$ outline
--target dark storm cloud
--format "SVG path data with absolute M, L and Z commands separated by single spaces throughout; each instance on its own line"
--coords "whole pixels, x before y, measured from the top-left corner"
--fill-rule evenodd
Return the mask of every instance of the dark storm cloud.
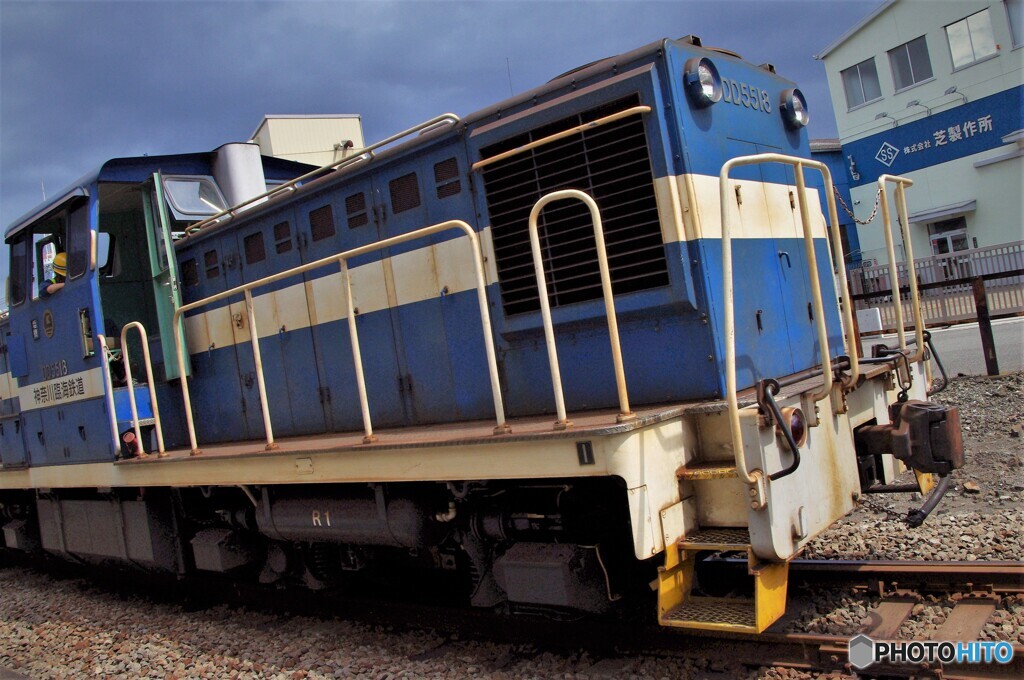
M 813 115 L 812 136 L 832 136 L 835 130 L 822 66 L 811 56 L 878 5 L 878 0 L 859 2 L 370 2 L 20 2 L 0 0 L 0 217 L 5 226 L 40 201 L 42 181 L 49 197 L 110 157 L 208 150 L 225 142 L 247 138 L 265 113 L 361 113 L 368 142 L 447 111 L 464 115 L 509 96 L 509 79 L 515 92 L 527 90 L 570 68 L 666 37 L 698 34 L 706 44 L 726 47 L 757 63 L 769 61 L 807 93 Z

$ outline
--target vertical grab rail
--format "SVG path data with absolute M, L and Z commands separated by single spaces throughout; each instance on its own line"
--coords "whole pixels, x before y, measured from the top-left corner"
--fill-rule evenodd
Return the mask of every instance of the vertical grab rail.
M 905 188 L 913 185 L 913 181 L 903 177 L 885 174 L 879 177 L 877 181 L 880 194 L 879 201 L 881 208 L 891 282 L 891 290 L 895 307 L 898 341 L 901 349 L 907 349 L 899 277 L 892 235 L 891 218 L 886 187 L 889 182 L 896 184 L 895 199 L 904 247 L 904 259 L 907 265 L 912 310 L 914 318 L 917 351 L 909 361 L 916 362 L 923 358 L 925 351 L 923 333 L 925 329 L 921 308 L 909 224 L 905 195 Z
M 251 291 L 256 288 L 332 264 L 337 264 L 341 269 L 345 290 L 350 338 L 357 377 L 357 386 L 364 425 L 364 443 L 375 441 L 373 432 L 363 374 L 347 261 L 354 257 L 441 232 L 456 229 L 461 230 L 467 237 L 474 265 L 478 303 L 492 394 L 496 417 L 495 435 L 508 433 L 512 431 L 506 421 L 486 292 L 483 265 L 478 236 L 470 225 L 463 220 L 451 220 L 333 255 L 254 281 L 179 307 L 175 312 L 173 323 L 177 329 L 184 313 L 239 294 L 245 294 L 250 333 L 263 408 L 264 423 L 269 449 L 274 443 L 259 351 L 257 326 Z M 180 333 L 175 333 L 175 349 L 181 377 L 182 393 L 192 455 L 200 454 L 196 436 L 187 377 L 184 368 L 184 349 Z
M 265 428 L 266 450 L 272 450 L 277 448 L 274 439 L 270 415 L 263 369 L 256 318 L 251 289 L 245 289 L 245 302 L 247 313 L 250 338 L 256 371 L 256 379 L 261 405 L 262 416 Z
M 134 390 L 134 386 L 130 363 L 128 359 L 128 346 L 127 342 L 128 332 L 132 327 L 138 329 L 142 345 L 149 392 L 154 416 L 158 447 L 158 457 L 165 457 L 166 454 L 158 405 L 148 343 L 148 337 L 143 325 L 139 322 L 133 321 L 124 325 L 121 332 L 121 343 L 123 360 L 134 429 L 140 452 L 145 453 L 142 441 L 140 422 Z
M 818 340 L 821 350 L 824 386 L 812 396 L 818 402 L 831 392 L 833 381 L 821 289 L 805 191 L 804 168 L 816 169 L 823 174 L 834 248 L 844 299 L 847 303 L 843 307 L 847 352 L 850 358 L 851 377 L 843 382 L 851 386 L 859 375 L 859 349 L 853 333 L 852 307 L 849 303 L 844 263 L 845 259 L 838 228 L 838 222 L 832 187 L 831 173 L 823 163 L 774 153 L 767 153 L 733 158 L 724 164 L 720 173 L 720 194 L 725 341 L 726 363 L 726 396 L 728 404 L 731 436 L 737 473 L 745 483 L 760 486 L 766 475 L 760 470 L 748 471 L 744 451 L 736 384 L 735 314 L 731 232 L 732 214 L 730 203 L 729 173 L 733 167 L 773 162 L 791 166 L 795 169 L 798 202 L 806 256 L 811 270 L 812 302 L 816 316 Z
M 582 201 L 589 209 L 593 225 L 606 314 L 608 324 L 620 411 L 616 421 L 621 423 L 633 420 L 637 417 L 630 409 L 620 347 L 617 323 L 602 225 L 598 207 L 593 198 L 581 191 L 569 189 L 552 192 L 544 196 L 534 205 L 529 218 L 529 232 L 540 303 L 556 406 L 557 419 L 554 429 L 565 429 L 573 424 L 567 419 L 550 309 L 537 223 L 541 211 L 547 204 L 557 200 L 574 199 Z
M 350 273 L 346 259 L 340 259 L 339 265 L 343 280 L 346 314 L 358 394 L 360 401 L 361 415 L 364 425 L 364 434 L 363 443 L 371 443 L 377 439 L 373 433 L 366 389 L 356 320 L 354 310 Z
M 112 438 L 112 454 L 117 456 L 120 449 L 120 443 L 116 415 L 112 380 L 110 375 L 109 362 L 107 359 L 107 350 L 106 339 L 103 334 L 96 334 L 96 340 L 98 341 L 103 352 L 103 361 L 104 369 L 102 372 L 102 376 L 104 383 L 106 408 L 108 415 L 108 423 Z

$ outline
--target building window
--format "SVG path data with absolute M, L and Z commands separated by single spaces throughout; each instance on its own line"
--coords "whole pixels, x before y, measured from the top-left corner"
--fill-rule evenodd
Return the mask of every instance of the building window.
M 907 88 L 932 78 L 933 74 L 925 37 L 921 37 L 899 46 L 888 52 L 896 91 Z
M 881 98 L 881 92 L 874 57 L 841 71 L 848 107 L 852 109 L 864 104 Z
M 985 9 L 946 27 L 946 32 L 950 48 L 954 70 L 959 69 L 996 54 L 997 48 L 994 39 L 989 10 Z
M 1012 39 L 1012 44 L 1016 47 L 1024 45 L 1024 0 L 1004 0 L 1004 4 L 1006 9 L 1010 27 Z

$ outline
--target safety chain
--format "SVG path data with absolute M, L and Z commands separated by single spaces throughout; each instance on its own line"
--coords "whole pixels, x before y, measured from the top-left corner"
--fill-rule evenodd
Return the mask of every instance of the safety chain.
M 881 188 L 877 191 L 873 209 L 867 220 L 859 220 L 844 201 L 840 194 L 838 189 L 834 186 L 833 189 L 836 198 L 843 209 L 857 224 L 866 225 L 873 221 L 879 208 L 881 193 Z
M 860 503 L 865 506 L 878 513 L 883 514 L 890 520 L 902 522 L 907 518 L 902 514 L 886 507 L 880 503 L 869 499 L 865 494 L 860 499 Z

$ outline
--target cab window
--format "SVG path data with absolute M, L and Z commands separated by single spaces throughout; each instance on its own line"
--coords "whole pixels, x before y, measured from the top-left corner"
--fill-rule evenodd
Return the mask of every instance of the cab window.
M 68 246 L 67 257 L 68 279 L 73 280 L 79 278 L 85 274 L 90 265 L 92 245 L 87 206 L 83 206 L 70 212 L 68 218 Z
M 212 177 L 202 176 L 166 176 L 163 181 L 169 205 L 174 216 L 177 220 L 192 221 L 213 215 L 226 209 L 226 202 Z
M 26 278 L 28 267 L 28 236 L 22 233 L 11 245 L 10 255 L 9 298 L 11 306 L 22 304 L 26 298 Z
M 52 264 L 58 252 L 66 252 L 66 217 L 64 213 L 35 224 L 32 229 L 32 254 L 33 258 L 32 279 L 32 292 L 33 300 L 38 299 L 43 288 L 55 279 Z

